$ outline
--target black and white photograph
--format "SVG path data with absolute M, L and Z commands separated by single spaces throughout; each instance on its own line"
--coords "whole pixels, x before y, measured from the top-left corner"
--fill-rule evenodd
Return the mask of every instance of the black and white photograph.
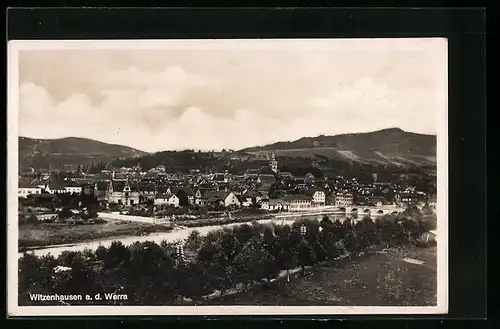
M 251 39 L 10 41 L 8 45 L 8 311 L 12 316 L 125 315 L 224 315 L 445 314 L 448 310 L 448 171 L 447 129 L 448 101 L 447 40 L 443 38 L 401 38 L 339 39 Z

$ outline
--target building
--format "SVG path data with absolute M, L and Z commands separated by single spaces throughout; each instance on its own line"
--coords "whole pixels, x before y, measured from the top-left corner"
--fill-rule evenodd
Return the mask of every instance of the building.
M 308 196 L 312 197 L 312 205 L 315 206 L 324 206 L 326 203 L 326 197 L 325 192 L 319 189 L 315 188 L 316 189 L 310 189 L 307 193 Z
M 175 194 L 165 195 L 167 194 L 160 195 L 162 194 L 159 194 L 155 196 L 154 200 L 154 204 L 157 205 L 171 205 L 177 207 L 179 206 L 179 199 Z
M 335 196 L 335 205 L 338 207 L 352 207 L 353 205 L 353 195 L 350 193 L 337 193 Z
M 129 180 L 122 180 L 112 179 L 109 183 L 106 191 L 105 198 L 109 203 L 115 203 L 127 206 L 132 206 L 139 203 L 140 199 L 140 193 L 136 184 L 130 184 Z
M 57 180 L 50 180 L 43 188 L 44 191 L 50 194 L 62 194 L 67 193 L 66 187 L 64 183 Z
M 29 183 L 29 182 L 24 181 L 20 181 L 18 187 L 18 197 L 25 198 L 29 195 L 37 195 L 41 194 L 42 190 L 40 187 Z
M 288 204 L 288 210 L 291 211 L 298 211 L 310 209 L 312 206 L 312 197 L 308 196 L 298 195 L 287 195 L 281 198 L 282 202 L 284 202 Z
M 78 194 L 82 192 L 82 187 L 79 183 L 72 181 L 66 184 L 65 183 L 65 187 L 66 193 L 74 193 Z
M 274 173 L 278 173 L 278 163 L 275 158 L 275 154 L 273 152 L 271 155 L 271 159 L 269 163 L 269 166 Z
M 261 209 L 271 211 L 288 211 L 289 209 L 290 204 L 288 201 L 281 199 L 264 199 L 262 200 L 261 201 Z
M 235 206 L 237 207 L 241 206 L 240 200 L 239 200 L 235 194 L 229 191 L 206 191 L 203 196 L 205 200 L 205 204 L 219 204 L 225 207 Z
M 156 184 L 153 182 L 141 182 L 138 184 L 138 188 L 140 192 L 140 197 L 141 201 L 152 200 L 154 200 L 156 195 Z

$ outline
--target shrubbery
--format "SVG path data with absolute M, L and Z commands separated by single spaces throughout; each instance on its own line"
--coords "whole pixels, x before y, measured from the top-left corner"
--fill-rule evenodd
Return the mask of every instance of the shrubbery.
M 127 294 L 128 301 L 102 301 L 98 304 L 157 305 L 174 304 L 179 302 L 179 296 L 188 297 L 196 303 L 203 300 L 203 296 L 216 291 L 223 297 L 227 291 L 238 285 L 249 288 L 256 282 L 268 282 L 277 276 L 280 271 L 300 267 L 305 268 L 318 262 L 332 260 L 347 252 L 358 253 L 373 245 L 398 246 L 416 244 L 423 230 L 415 221 L 388 216 L 383 216 L 374 222 L 368 217 L 354 224 L 349 221 L 332 221 L 326 217 L 320 222 L 313 220 L 297 220 L 292 225 L 262 224 L 255 222 L 212 231 L 203 237 L 194 230 L 184 243 L 184 252 L 192 254 L 194 259 L 179 262 L 174 243 L 163 242 L 159 245 L 152 242 L 136 243 L 127 247 L 115 241 L 109 248 L 101 247 L 94 251 L 74 252 L 65 252 L 56 259 L 51 256 L 41 257 L 25 254 L 19 259 L 19 293 L 20 305 L 32 305 L 29 294 L 38 293 L 52 294 L 57 292 L 93 294 L 107 292 Z M 71 271 L 55 274 L 53 268 L 58 265 L 72 267 Z

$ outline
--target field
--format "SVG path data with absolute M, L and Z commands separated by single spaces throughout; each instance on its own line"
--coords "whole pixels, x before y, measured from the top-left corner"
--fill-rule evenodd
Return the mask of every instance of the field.
M 312 305 L 345 306 L 431 306 L 436 305 L 437 280 L 436 261 L 436 247 L 430 248 L 416 248 L 403 251 L 383 251 L 353 260 L 344 260 L 340 263 L 327 265 L 307 270 L 305 277 L 298 277 L 293 279 L 287 284 L 285 280 L 281 280 L 268 287 L 258 287 L 249 292 L 242 292 L 232 296 L 227 296 L 222 300 L 218 298 L 205 303 L 215 305 L 278 305 L 286 306 L 295 305 L 299 306 Z M 425 262 L 421 265 L 405 262 L 405 257 Z
M 67 244 L 94 240 L 98 239 L 134 235 L 138 236 L 156 232 L 164 232 L 172 230 L 168 226 L 143 223 L 118 221 L 116 220 L 107 220 L 103 223 L 76 225 L 72 224 L 50 223 L 29 224 L 19 225 L 19 248 L 33 247 L 32 248 L 63 244 Z

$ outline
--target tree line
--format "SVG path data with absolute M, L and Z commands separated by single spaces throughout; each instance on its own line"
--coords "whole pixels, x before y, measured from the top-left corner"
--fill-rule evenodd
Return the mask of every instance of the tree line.
M 127 296 L 127 300 L 76 301 L 72 304 L 129 305 L 169 305 L 181 303 L 183 297 L 188 298 L 195 304 L 203 303 L 204 296 L 215 292 L 220 299 L 232 288 L 249 289 L 257 282 L 267 284 L 277 277 L 280 272 L 300 267 L 304 271 L 306 267 L 321 262 L 332 260 L 349 253 L 358 253 L 375 246 L 396 247 L 414 244 L 421 245 L 419 237 L 430 228 L 420 217 L 408 218 L 403 216 L 387 215 L 374 220 L 367 217 L 354 224 L 351 220 L 333 221 L 325 216 L 321 221 L 305 219 L 298 220 L 289 225 L 251 223 L 215 230 L 202 237 L 198 231 L 193 231 L 183 243 L 184 254 L 179 253 L 178 244 L 164 241 L 159 244 L 152 242 L 137 242 L 129 246 L 116 241 L 108 248 L 101 246 L 94 251 L 88 250 L 81 252 L 63 252 L 57 259 L 51 255 L 40 257 L 25 252 L 19 260 L 19 305 L 33 305 L 38 304 L 29 297 L 33 294 L 94 294 L 114 293 Z M 53 269 L 63 265 L 71 269 L 56 273 Z M 53 301 L 56 306 L 61 302 Z

